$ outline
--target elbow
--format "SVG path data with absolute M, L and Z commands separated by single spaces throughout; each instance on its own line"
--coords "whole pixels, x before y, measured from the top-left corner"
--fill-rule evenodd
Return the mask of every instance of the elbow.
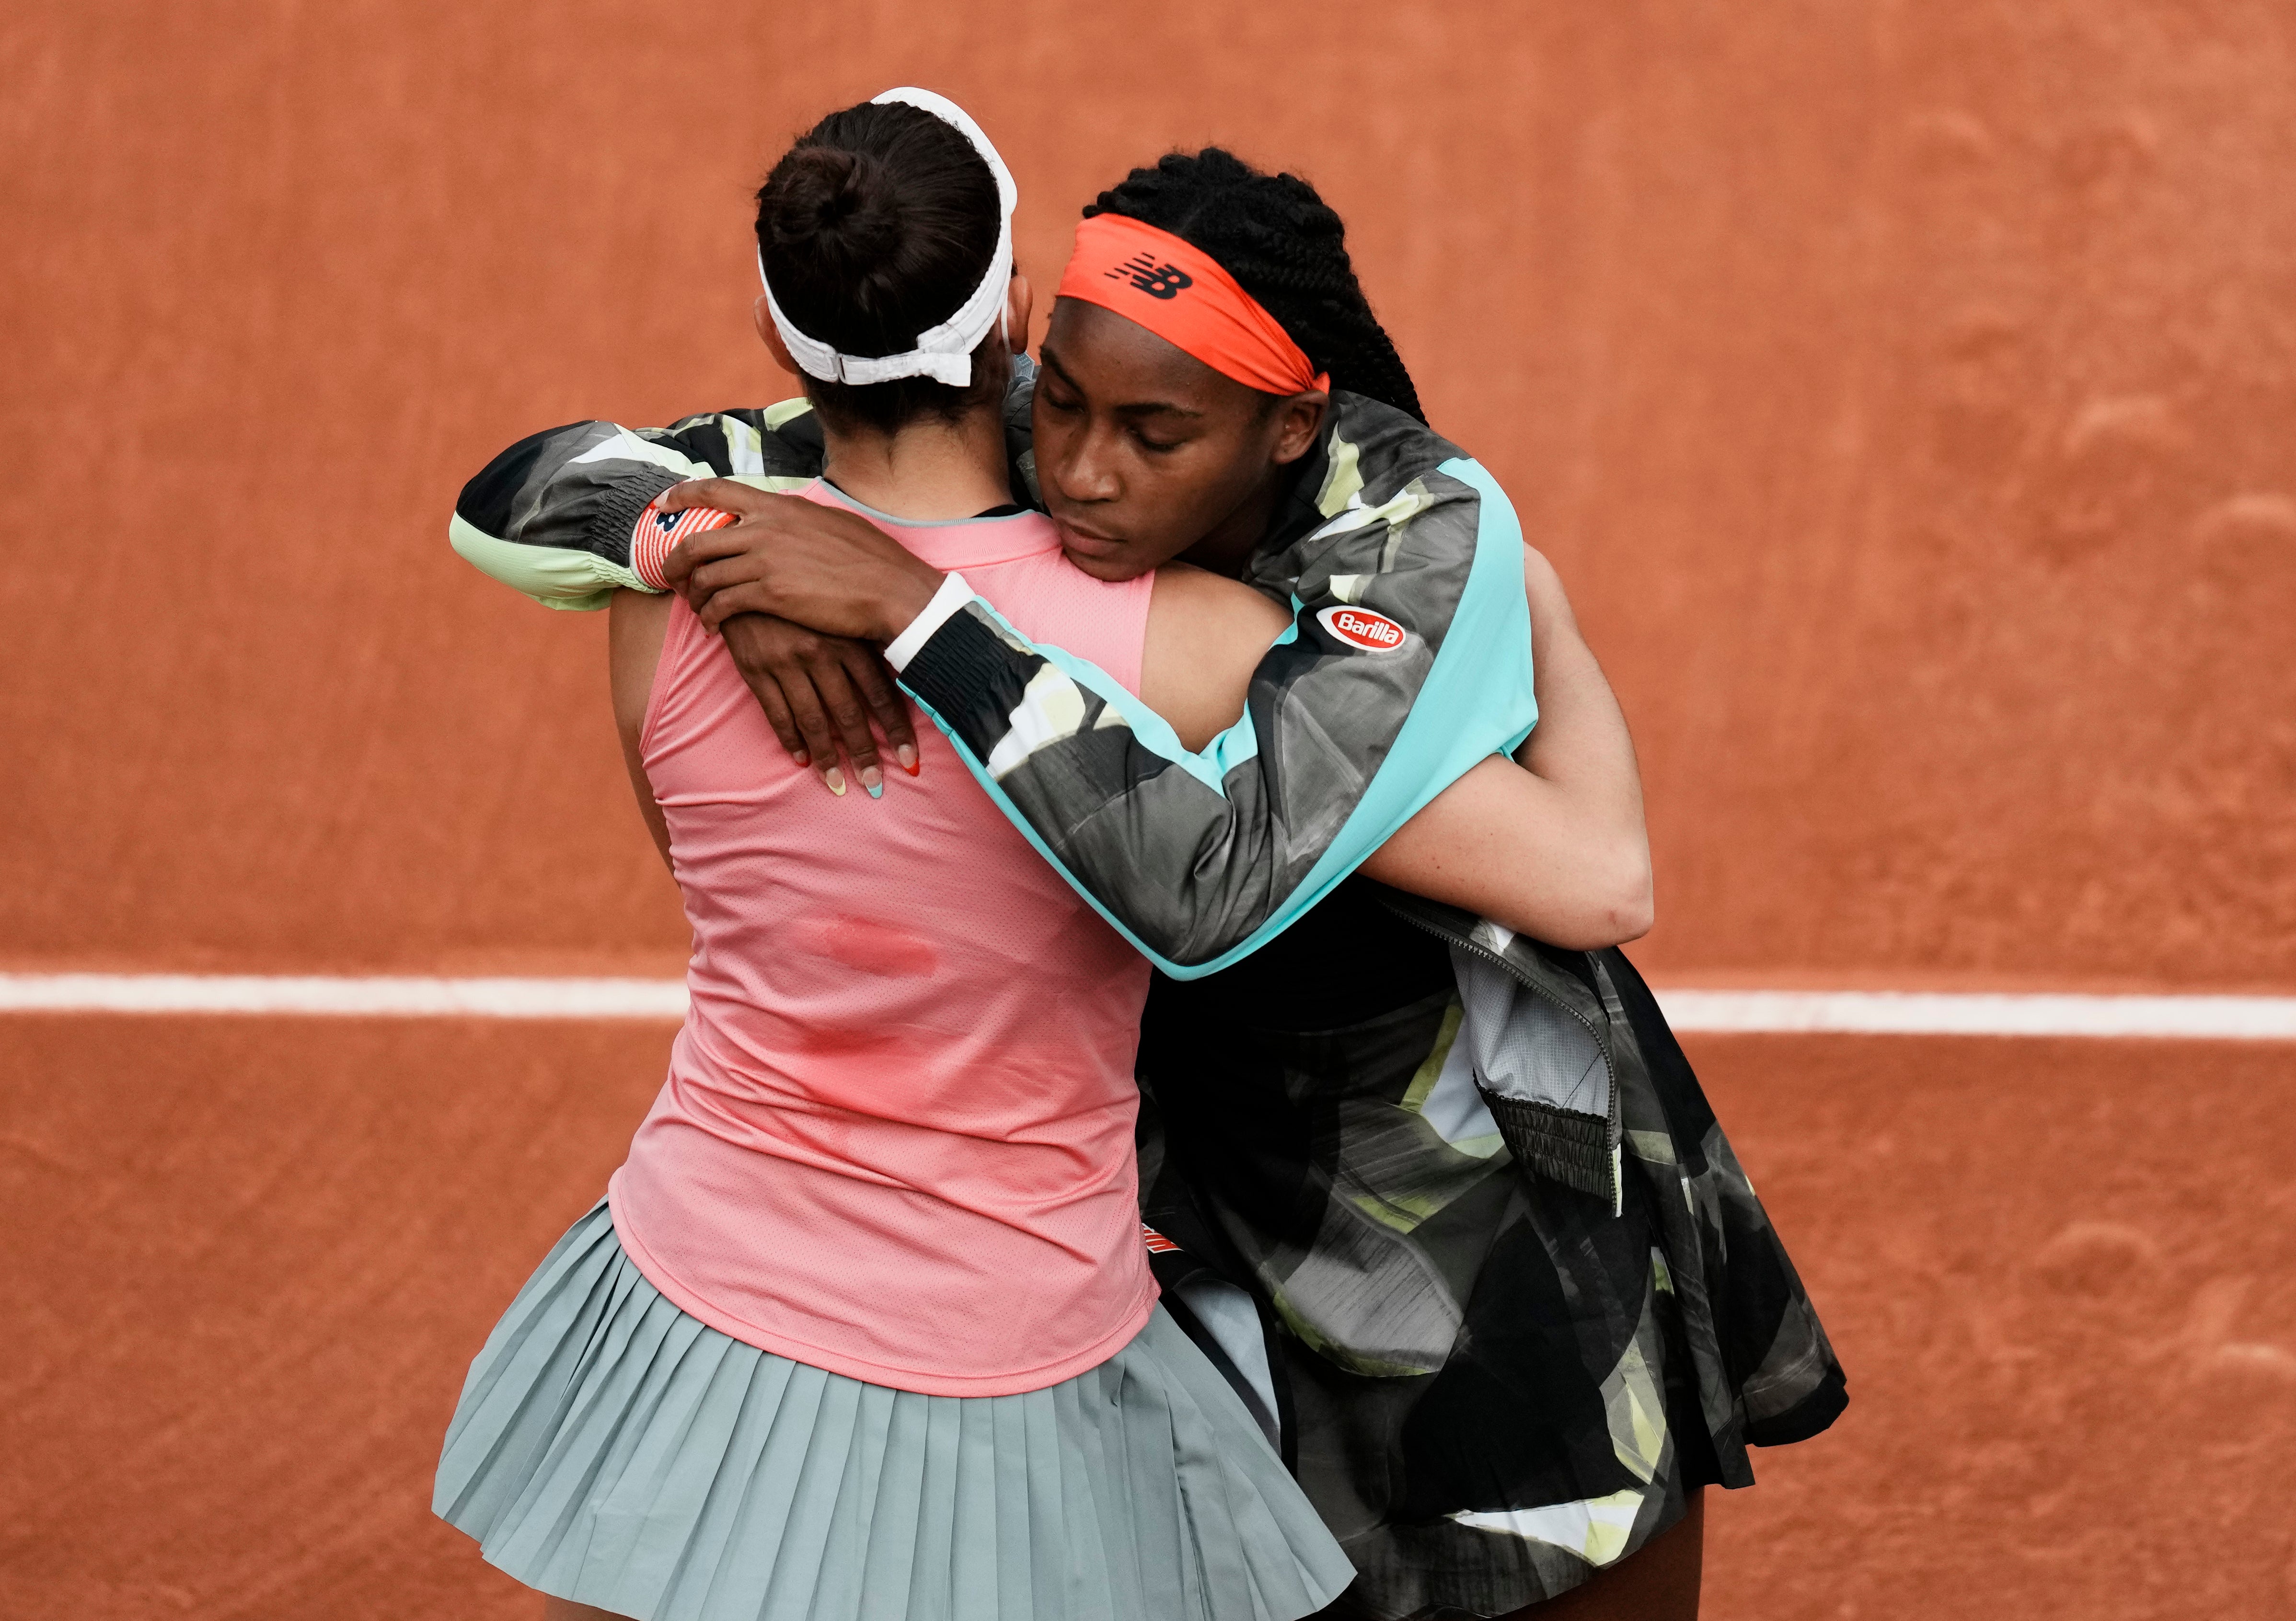
M 1608 859 L 1589 860 L 1582 871 L 1584 887 L 1578 895 L 1569 929 L 1541 936 L 1554 945 L 1575 950 L 1597 950 L 1623 945 L 1645 936 L 1655 924 L 1653 882 L 1647 843 L 1638 839 L 1613 852 Z
M 1609 932 L 1613 937 L 1604 944 L 1617 946 L 1642 937 L 1651 930 L 1655 921 L 1653 883 L 1646 851 L 1631 878 L 1620 888 L 1612 904 Z
M 1612 892 L 1610 897 L 1608 938 L 1604 946 L 1620 946 L 1645 936 L 1655 923 L 1652 868 L 1646 838 L 1636 837 L 1620 855 L 1612 877 Z

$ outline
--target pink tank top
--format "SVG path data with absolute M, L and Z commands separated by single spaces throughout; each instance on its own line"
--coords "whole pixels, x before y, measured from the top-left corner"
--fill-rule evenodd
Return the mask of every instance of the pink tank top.
M 680 602 L 673 607 L 643 730 L 643 761 L 665 816 L 694 946 L 688 978 L 692 1003 L 662 1089 L 609 1188 L 616 1233 L 640 1272 L 684 1311 L 746 1344 L 872 1383 L 937 1395 L 984 1396 L 1042 1388 L 1103 1363 L 1139 1330 L 1155 1302 L 1137 1216 L 1133 1064 L 1150 969 L 1017 832 L 937 730 L 922 727 L 920 777 L 890 772 L 882 800 L 832 795 L 783 751 L 725 651 Z M 1152 580 L 1107 585 L 1070 567 L 1040 514 L 918 525 L 863 513 L 936 568 L 958 570 L 1025 634 L 1076 651 L 1136 691 Z M 818 482 L 805 494 L 824 504 L 853 504 Z

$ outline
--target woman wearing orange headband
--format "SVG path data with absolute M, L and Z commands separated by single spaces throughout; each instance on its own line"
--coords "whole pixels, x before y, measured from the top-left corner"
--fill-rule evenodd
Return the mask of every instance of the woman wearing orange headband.
M 1259 175 L 1217 150 L 1139 170 L 1088 211 L 1037 370 L 1016 374 L 1014 462 L 1086 573 L 1128 579 L 1177 556 L 1245 579 L 1293 611 L 1255 675 L 1244 721 L 1193 753 L 1088 664 L 1019 636 L 984 599 L 837 513 L 685 476 L 795 477 L 812 471 L 806 421 L 780 408 L 695 418 L 616 450 L 609 425 L 584 425 L 513 447 L 464 492 L 457 544 L 491 572 L 546 599 L 680 579 L 706 621 L 722 625 L 791 749 L 831 765 L 838 740 L 807 705 L 861 714 L 873 659 L 748 615 L 761 611 L 887 649 L 902 681 L 1039 850 L 1162 968 L 1144 1022 L 1139 1069 L 1165 1128 L 1142 1141 L 1158 1274 L 1276 1427 L 1287 1458 L 1361 1573 L 1347 1604 L 1383 1619 L 1441 1607 L 1496 1616 L 1570 1592 L 1570 1612 L 1669 1617 L 1695 1611 L 1700 1488 L 1751 1482 L 1746 1451 L 1822 1430 L 1843 1404 L 1843 1379 L 1805 1294 L 1646 988 L 1614 945 L 1646 927 L 1632 871 L 1641 831 L 1629 751 L 1556 588 L 1488 473 L 1424 426 L 1408 376 L 1357 288 L 1339 221 L 1301 180 Z M 739 509 L 743 520 L 634 572 L 628 514 L 659 495 L 660 506 Z M 1536 712 L 1526 680 L 1535 628 L 1545 722 L 1510 766 Z M 1349 877 L 1357 872 L 1410 884 L 1419 899 Z M 891 746 L 906 723 L 876 694 Z

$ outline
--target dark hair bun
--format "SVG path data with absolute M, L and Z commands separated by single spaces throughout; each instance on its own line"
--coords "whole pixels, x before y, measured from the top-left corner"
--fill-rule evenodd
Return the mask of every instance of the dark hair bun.
M 994 174 L 964 134 L 928 111 L 902 103 L 872 102 L 830 114 L 780 160 L 758 194 L 757 229 L 761 261 L 780 309 L 800 331 L 849 356 L 870 356 L 903 353 L 915 347 L 917 334 L 948 319 L 970 295 L 995 256 L 1003 209 Z M 949 413 L 967 405 L 973 392 L 917 377 L 863 387 L 808 381 L 807 392 L 824 411 L 890 431 L 927 409 Z
M 779 184 L 760 193 L 760 236 L 781 254 L 816 256 L 828 267 L 865 272 L 895 256 L 901 243 L 901 224 L 893 180 L 881 162 L 866 155 L 823 146 L 796 148 L 775 172 Z

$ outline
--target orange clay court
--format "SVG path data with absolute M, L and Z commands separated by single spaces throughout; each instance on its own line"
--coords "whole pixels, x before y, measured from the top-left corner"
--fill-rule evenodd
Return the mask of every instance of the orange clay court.
M 1649 790 L 1661 923 L 1633 953 L 1662 986 L 2296 992 L 2296 16 L 2282 0 L 1373 5 L 954 6 L 865 1 L 814 7 L 19 4 L 0 17 L 0 295 L 12 566 L 0 575 L 0 971 L 676 975 L 680 912 L 632 809 L 607 713 L 601 621 L 536 610 L 456 561 L 443 531 L 459 483 L 513 437 L 591 415 L 643 423 L 785 393 L 749 332 L 748 199 L 773 148 L 827 108 L 908 81 L 959 96 L 1014 164 L 1022 267 L 1048 284 L 1083 201 L 1168 146 L 1216 140 L 1311 175 L 1349 220 L 1358 266 L 1439 425 L 1488 463 L 1566 579 L 1636 728 Z M 668 1023 L 19 1014 L 0 1016 L 0 1216 L 13 1263 L 0 1322 L 0 1615 L 26 1621 L 531 1616 L 535 1602 L 428 1512 L 430 1473 L 464 1366 L 521 1278 L 600 1188 L 661 1073 Z M 1763 1484 L 1710 1502 L 1706 1614 L 1726 1621 L 2296 1615 L 2296 1047 L 2258 1042 L 1689 1035 L 1685 1040 L 1837 1339 L 1854 1400 L 1824 1437 L 1756 1458 Z

